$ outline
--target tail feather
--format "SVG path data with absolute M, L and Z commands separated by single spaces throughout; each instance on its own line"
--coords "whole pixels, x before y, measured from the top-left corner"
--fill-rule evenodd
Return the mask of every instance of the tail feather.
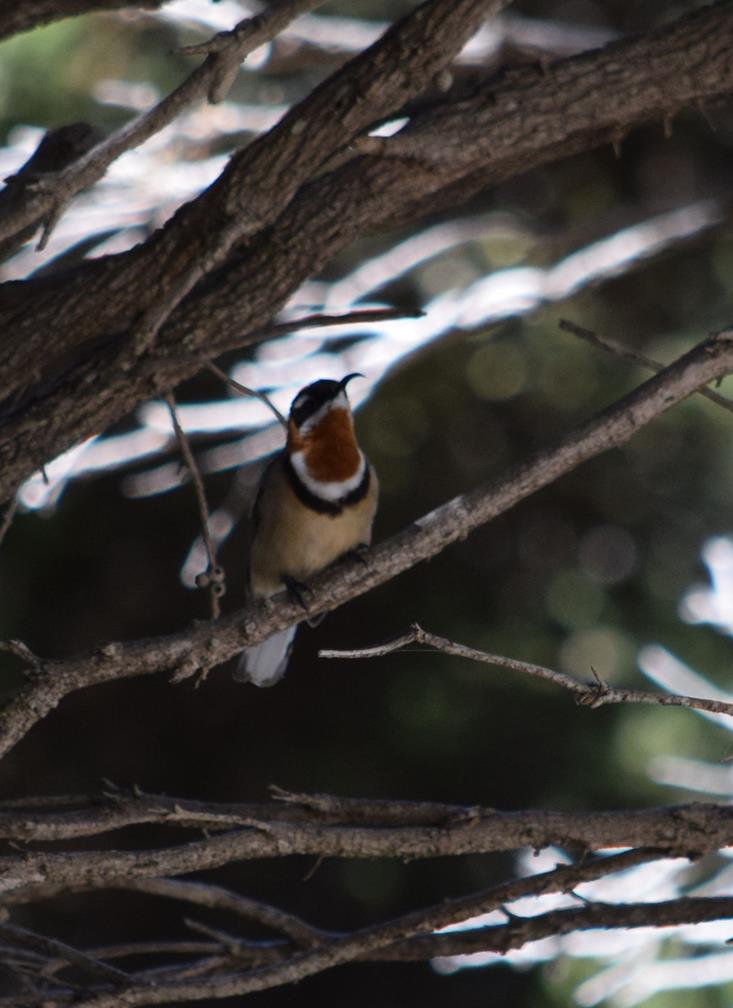
M 285 675 L 297 627 L 288 627 L 244 652 L 240 655 L 237 667 L 233 674 L 235 680 L 241 682 L 250 682 L 260 687 L 271 687 Z

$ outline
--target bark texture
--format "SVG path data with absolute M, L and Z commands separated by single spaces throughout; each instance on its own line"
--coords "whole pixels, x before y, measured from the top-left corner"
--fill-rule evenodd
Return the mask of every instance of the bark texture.
M 396 113 L 446 66 L 480 21 L 503 4 L 436 1 L 414 11 L 371 48 L 328 79 L 266 135 L 237 155 L 215 184 L 142 245 L 129 252 L 80 265 L 64 274 L 7 284 L 0 291 L 0 318 L 7 336 L 0 353 L 0 500 L 8 498 L 22 479 L 59 452 L 105 428 L 141 401 L 196 373 L 202 360 L 253 341 L 299 284 L 361 233 L 418 219 L 434 209 L 460 203 L 481 188 L 544 162 L 622 137 L 632 126 L 733 91 L 733 4 L 726 0 L 648 34 L 554 63 L 543 71 L 530 68 L 478 85 L 472 95 L 450 96 L 416 115 L 409 129 L 389 141 L 359 140 L 372 124 Z

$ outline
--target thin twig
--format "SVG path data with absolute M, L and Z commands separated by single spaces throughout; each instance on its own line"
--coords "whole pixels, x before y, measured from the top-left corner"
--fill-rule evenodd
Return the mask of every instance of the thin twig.
M 341 315 L 324 314 L 318 313 L 286 322 L 269 325 L 253 335 L 253 342 L 286 333 L 315 328 L 360 324 L 364 324 L 408 318 L 419 318 L 425 314 L 420 309 L 407 311 L 393 308 L 355 310 Z M 211 361 L 206 361 L 204 367 L 229 386 L 242 394 L 259 399 L 272 412 L 283 428 L 287 430 L 287 419 L 277 408 L 266 394 L 243 385 L 232 378 Z
M 640 703 L 682 707 L 733 716 L 733 703 L 719 700 L 611 687 L 595 674 L 595 681 L 581 680 L 567 674 L 528 662 L 480 651 L 446 639 L 426 631 L 417 624 L 413 624 L 406 632 L 383 644 L 361 649 L 339 650 L 319 650 L 319 657 L 352 659 L 381 657 L 414 644 L 418 644 L 442 653 L 512 670 L 551 682 L 574 693 L 579 704 L 595 708 L 614 703 Z
M 733 897 L 687 897 L 657 902 L 611 904 L 585 901 L 583 906 L 559 909 L 528 917 L 511 914 L 508 924 L 486 925 L 461 931 L 424 935 L 396 944 L 377 953 L 378 959 L 403 961 L 491 952 L 503 954 L 528 942 L 594 928 L 620 928 L 663 927 L 717 920 L 733 917 Z
M 612 355 L 649 369 L 654 373 L 658 373 L 664 369 L 665 365 L 642 353 L 616 341 L 579 325 L 569 320 L 561 319 L 558 324 L 560 329 L 578 337 Z M 703 387 L 697 390 L 697 394 L 701 395 L 732 413 L 733 411 L 733 401 L 708 388 Z
M 287 936 L 298 946 L 305 948 L 313 947 L 321 943 L 328 935 L 292 914 L 260 901 L 245 897 L 219 886 L 200 883 L 158 878 L 121 883 L 117 888 L 140 892 L 193 903 L 200 906 L 227 911 L 249 920 L 255 921 Z
M 0 938 L 8 942 L 27 947 L 42 954 L 62 959 L 106 981 L 117 984 L 126 983 L 130 980 L 130 975 L 124 971 L 100 961 L 92 956 L 55 939 L 40 935 L 22 928 L 0 921 Z
M 221 369 L 210 361 L 205 364 L 206 369 L 234 389 L 244 395 L 258 399 L 262 402 L 269 408 L 283 428 L 287 430 L 287 420 L 265 393 L 249 388 L 241 384 L 229 376 Z
M 2 520 L 0 523 L 0 543 L 1 545 L 11 525 L 19 503 L 17 493 L 9 502 L 4 513 Z
M 346 325 L 369 324 L 377 322 L 424 317 L 425 312 L 420 309 L 374 308 L 368 309 L 353 310 L 342 314 L 325 314 L 317 313 L 281 323 L 275 323 L 264 328 L 256 334 L 257 338 L 268 338 L 274 335 L 305 330 L 312 328 L 331 327 Z
M 218 619 L 220 615 L 220 598 L 225 592 L 225 582 L 224 571 L 216 562 L 216 555 L 210 532 L 210 517 L 203 482 L 188 441 L 178 419 L 174 394 L 168 391 L 165 396 L 176 437 L 194 486 L 198 504 L 202 535 L 207 555 L 208 569 L 197 576 L 196 582 L 199 587 L 209 587 L 211 618 Z

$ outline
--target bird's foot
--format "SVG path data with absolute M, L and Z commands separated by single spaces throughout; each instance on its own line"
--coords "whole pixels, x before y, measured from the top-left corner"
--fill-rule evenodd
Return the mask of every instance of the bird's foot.
M 342 559 L 349 560 L 355 560 L 359 562 L 364 566 L 368 566 L 368 562 L 366 556 L 369 550 L 369 545 L 365 543 L 360 543 L 343 554 Z
M 287 591 L 292 600 L 296 602 L 307 612 L 308 606 L 304 598 L 304 593 L 310 593 L 310 589 L 307 584 L 291 577 L 285 577 L 283 580 Z

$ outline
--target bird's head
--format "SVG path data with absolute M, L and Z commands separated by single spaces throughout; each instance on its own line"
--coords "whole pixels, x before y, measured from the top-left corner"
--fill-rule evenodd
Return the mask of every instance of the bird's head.
M 292 403 L 289 418 L 289 426 L 302 437 L 306 437 L 317 429 L 321 421 L 333 410 L 340 410 L 350 414 L 350 407 L 346 393 L 346 386 L 354 377 L 364 377 L 358 373 L 351 373 L 339 381 L 321 379 L 306 386 L 297 394 Z

